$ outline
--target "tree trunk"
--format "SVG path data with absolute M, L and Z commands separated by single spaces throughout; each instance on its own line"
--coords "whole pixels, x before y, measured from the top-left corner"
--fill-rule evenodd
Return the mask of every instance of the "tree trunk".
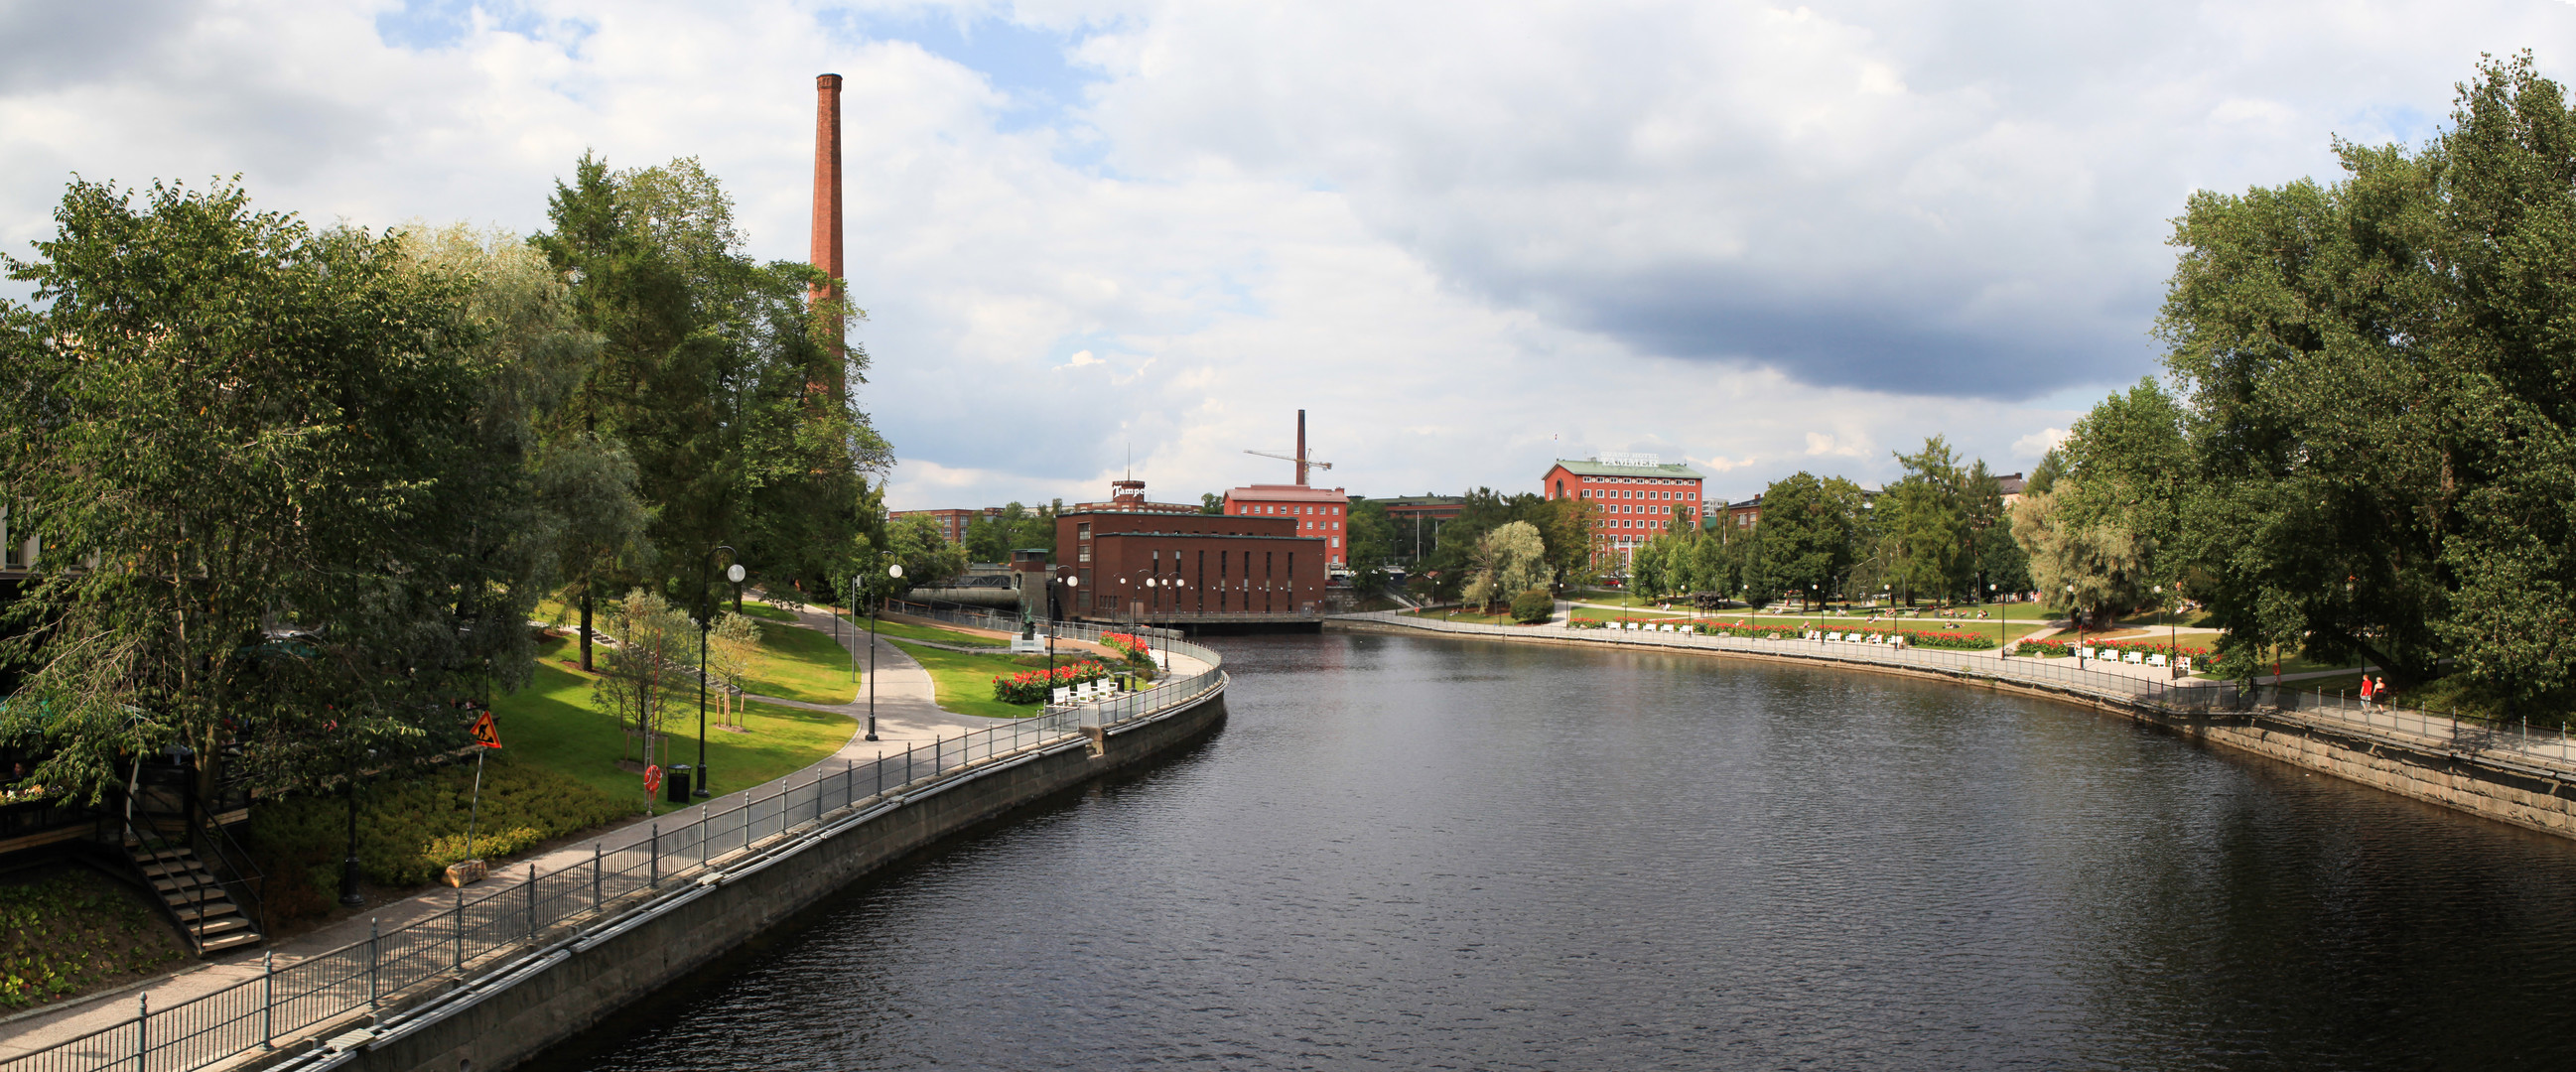
M 592 636 L 593 612 L 592 585 L 585 579 L 579 602 L 580 623 L 579 636 L 579 668 L 586 673 L 594 673 Z

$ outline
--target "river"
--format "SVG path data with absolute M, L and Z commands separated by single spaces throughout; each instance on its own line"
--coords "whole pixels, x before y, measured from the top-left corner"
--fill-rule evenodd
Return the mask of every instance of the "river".
M 2071 707 L 1929 681 L 1740 661 L 1392 635 L 1218 638 L 1234 677 L 1227 725 L 1201 746 L 1140 776 L 1043 808 L 851 889 L 777 934 L 542 1057 L 542 1067 L 604 1070 L 1210 1067 L 1454 1069 L 2287 1068 L 2576 1068 L 2576 845 L 2177 739 Z

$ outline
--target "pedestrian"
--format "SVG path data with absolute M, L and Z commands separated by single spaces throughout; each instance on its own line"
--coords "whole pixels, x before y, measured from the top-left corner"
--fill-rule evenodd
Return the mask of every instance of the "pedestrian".
M 2383 676 L 2375 679 L 2374 698 L 2378 706 L 2384 710 L 2393 710 L 2393 687 L 2388 684 Z
M 2362 706 L 2366 709 L 2371 707 L 2374 695 L 2373 680 L 2369 675 L 2365 674 L 2360 684 L 2360 698 Z

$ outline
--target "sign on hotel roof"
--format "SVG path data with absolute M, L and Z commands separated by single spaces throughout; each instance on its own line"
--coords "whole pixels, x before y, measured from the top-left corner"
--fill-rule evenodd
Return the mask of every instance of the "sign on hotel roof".
M 1596 458 L 1581 460 L 1558 459 L 1556 463 L 1575 475 L 1656 478 L 1701 479 L 1705 477 L 1685 464 L 1675 463 L 1661 463 L 1658 456 L 1605 454 Z

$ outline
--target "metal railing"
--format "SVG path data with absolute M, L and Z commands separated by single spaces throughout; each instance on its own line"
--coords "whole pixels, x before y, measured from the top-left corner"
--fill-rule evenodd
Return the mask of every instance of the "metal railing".
M 1378 621 L 1431 631 L 1467 635 L 1544 636 L 1625 646 L 1735 651 L 1850 664 L 1905 667 L 2018 684 L 2036 685 L 2178 713 L 2237 712 L 2268 708 L 2335 725 L 2349 732 L 2388 736 L 2393 742 L 2414 746 L 2427 740 L 2494 760 L 2576 764 L 2576 743 L 2565 729 L 2496 722 L 2463 715 L 2360 705 L 2356 699 L 2293 687 L 2183 678 L 2147 677 L 2096 670 L 2084 664 L 2104 661 L 2059 657 L 2013 656 L 1796 638 L 1766 639 L 1661 631 L 1569 629 L 1558 625 L 1512 626 L 1452 622 L 1433 617 L 1387 612 L 1336 615 L 1343 619 Z
M 518 884 L 456 893 L 452 906 L 392 930 L 371 930 L 370 937 L 282 966 L 266 956 L 259 976 L 160 1010 L 139 996 L 132 1019 L 0 1063 L 0 1072 L 184 1072 L 313 1034 L 316 1029 L 469 984 L 514 966 L 566 926 L 579 934 L 613 918 L 635 897 L 687 884 L 835 811 L 889 796 L 917 793 L 975 773 L 979 764 L 1080 739 L 1084 727 L 1110 727 L 1196 702 L 1225 681 L 1217 653 L 1175 640 L 1168 648 L 1209 668 L 1101 703 L 1047 709 L 1043 714 L 814 773 L 810 780 L 782 779 L 719 812 L 703 805 L 658 819 L 621 847 L 594 841 L 592 857 L 546 870 L 531 862 Z

